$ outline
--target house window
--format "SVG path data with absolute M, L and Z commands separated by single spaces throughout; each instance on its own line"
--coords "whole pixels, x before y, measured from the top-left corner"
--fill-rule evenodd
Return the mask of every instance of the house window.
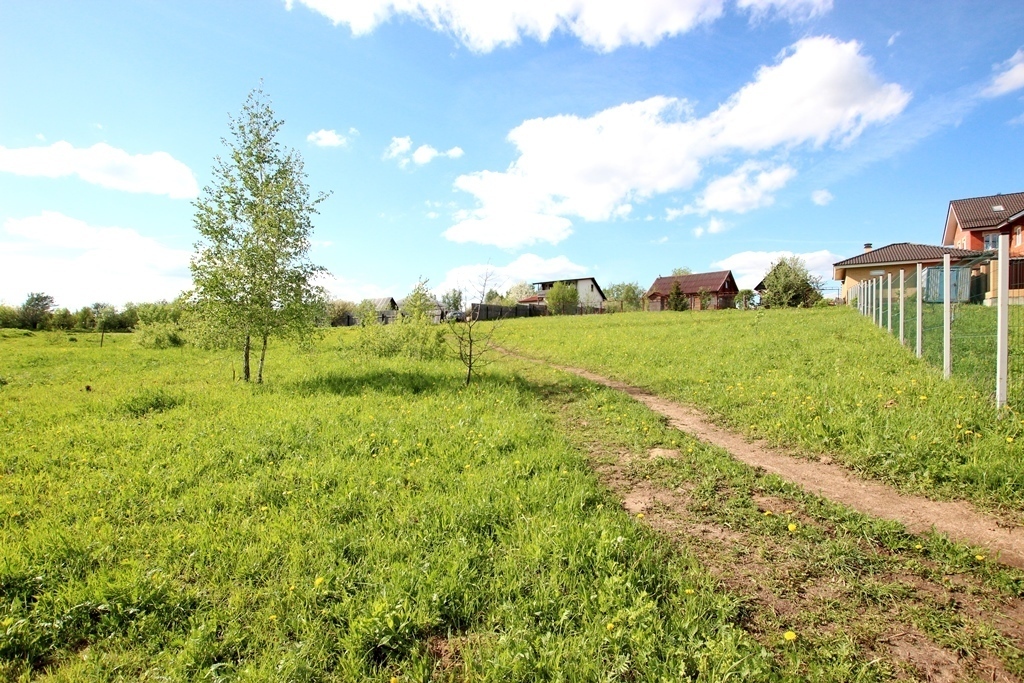
M 1015 246 L 1022 246 L 1022 226 L 1016 226 L 1014 230 Z
M 590 286 L 590 291 L 593 292 L 594 290 L 594 286 L 592 283 Z
M 988 233 L 983 236 L 984 242 L 984 250 L 994 250 L 998 249 L 999 233 Z

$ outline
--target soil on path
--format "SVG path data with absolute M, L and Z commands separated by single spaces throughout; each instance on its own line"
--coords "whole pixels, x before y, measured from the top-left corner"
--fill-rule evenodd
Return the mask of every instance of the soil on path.
M 927 532 L 932 529 L 948 535 L 951 539 L 990 549 L 1002 563 L 1024 569 L 1024 534 L 1021 529 L 981 513 L 967 502 L 937 501 L 901 493 L 880 482 L 862 479 L 843 467 L 825 460 L 813 461 L 793 456 L 759 442 L 754 442 L 714 424 L 698 410 L 653 394 L 640 388 L 581 369 L 549 363 L 553 367 L 626 393 L 668 419 L 671 426 L 728 451 L 736 459 L 774 474 L 801 486 L 806 490 L 868 515 L 900 522 L 913 533 Z M 510 355 L 534 362 L 543 362 L 505 350 Z

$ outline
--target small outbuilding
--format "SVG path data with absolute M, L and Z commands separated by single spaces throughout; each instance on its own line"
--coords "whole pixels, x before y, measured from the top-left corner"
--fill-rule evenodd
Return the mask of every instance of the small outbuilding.
M 702 294 L 708 299 L 706 308 L 710 310 L 717 309 L 734 308 L 735 298 L 739 291 L 731 270 L 676 276 L 658 277 L 644 296 L 648 303 L 648 310 L 655 311 L 669 310 L 668 299 L 675 283 L 679 283 L 679 288 L 688 301 L 690 310 L 701 310 L 703 306 L 701 302 Z

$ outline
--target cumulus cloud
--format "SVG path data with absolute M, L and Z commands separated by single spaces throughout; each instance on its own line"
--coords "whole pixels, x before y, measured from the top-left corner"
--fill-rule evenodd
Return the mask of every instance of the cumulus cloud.
M 437 31 L 447 33 L 474 52 L 488 52 L 498 47 L 513 45 L 528 37 L 544 43 L 556 32 L 572 35 L 588 46 L 603 52 L 610 52 L 624 45 L 652 46 L 667 38 L 684 34 L 698 26 L 715 21 L 724 14 L 726 0 L 634 0 L 630 2 L 589 2 L 585 0 L 548 0 L 541 2 L 524 2 L 518 0 L 386 0 L 285 0 L 285 7 L 290 10 L 298 3 L 326 17 L 336 25 L 345 24 L 355 36 L 365 35 L 397 16 L 409 17 Z M 832 0 L 737 0 L 736 6 L 758 20 L 770 15 L 800 21 L 827 13 L 832 7 Z
M 448 34 L 473 51 L 488 52 L 500 46 L 514 45 L 526 36 L 544 42 L 556 31 L 574 35 L 584 44 L 601 51 L 611 51 L 623 45 L 654 45 L 664 38 L 682 34 L 703 23 L 713 21 L 723 14 L 724 0 L 635 0 L 629 3 L 603 2 L 585 2 L 581 0 L 552 0 L 525 3 L 518 0 L 424 0 L 297 0 L 302 5 L 325 16 L 336 25 L 344 24 L 357 36 L 369 33 L 395 16 L 406 16 Z M 285 0 L 286 7 L 292 10 L 296 0 Z M 815 4 L 811 0 L 796 4 Z M 777 4 L 793 4 L 784 0 Z
M 411 161 L 417 165 L 424 165 L 439 157 L 455 159 L 462 157 L 465 152 L 457 145 L 444 152 L 440 151 L 428 144 L 422 144 L 410 155 L 409 153 L 413 145 L 411 137 L 393 137 L 384 154 L 384 159 L 396 159 L 400 168 L 406 168 Z
M 723 232 L 727 225 L 719 219 L 715 218 L 711 218 L 707 224 L 694 228 L 693 233 L 695 237 L 699 238 L 706 234 L 717 234 Z
M 820 189 L 812 192 L 811 197 L 813 203 L 819 206 L 825 206 L 831 202 L 834 198 L 833 194 L 826 189 Z
M 982 95 L 989 97 L 996 97 L 1024 88 L 1024 47 L 1017 50 L 1013 56 L 1004 62 L 997 64 L 994 68 L 997 72 L 987 87 L 983 90 Z
M 412 286 L 395 284 L 387 285 L 381 285 L 333 275 L 328 273 L 319 275 L 315 281 L 317 285 L 324 287 L 332 299 L 339 299 L 358 303 L 365 299 L 372 299 L 388 297 L 400 298 L 402 294 L 411 290 Z
M 412 155 L 412 161 L 418 165 L 424 165 L 428 163 L 438 156 L 455 159 L 463 156 L 464 152 L 460 147 L 454 147 L 444 152 L 439 151 L 430 145 L 424 144 L 417 148 Z
M 339 134 L 334 130 L 323 129 L 311 133 L 307 136 L 307 140 L 313 144 L 320 147 L 339 147 L 344 146 L 348 143 L 348 139 L 344 136 Z
M 750 11 L 755 19 L 763 17 L 774 12 L 791 20 L 804 21 L 825 14 L 831 10 L 833 5 L 832 0 L 737 0 L 737 6 Z
M 444 234 L 450 239 L 515 248 L 541 241 L 555 244 L 572 234 L 570 215 L 588 221 L 608 220 L 622 214 L 620 208 L 660 194 L 689 189 L 701 176 L 706 161 L 733 154 L 753 155 L 805 145 L 816 148 L 828 143 L 846 145 L 870 125 L 889 121 L 902 111 L 911 97 L 899 85 L 880 82 L 859 43 L 823 37 L 803 39 L 782 54 L 776 64 L 759 69 L 754 79 L 706 117 L 696 118 L 686 100 L 661 96 L 609 108 L 590 117 L 564 115 L 526 120 L 507 135 L 519 154 L 504 172 L 480 171 L 458 177 L 455 187 L 474 196 L 478 204 Z M 736 191 L 748 189 L 746 202 L 764 202 L 796 172 L 786 165 L 775 168 L 746 166 L 747 184 L 739 177 L 730 179 Z M 727 182 L 722 180 L 722 192 L 705 198 L 710 202 L 723 195 Z M 745 206 L 739 197 L 732 206 Z
M 791 251 L 746 251 L 735 254 L 712 264 L 713 266 L 732 271 L 740 289 L 752 289 L 760 282 L 770 269 L 771 265 L 783 257 L 797 256 L 802 260 L 812 274 L 820 276 L 826 282 L 833 278 L 832 264 L 838 261 L 841 257 L 826 250 L 805 253 L 795 253 Z
M 489 275 L 487 288 L 504 292 L 513 284 L 520 281 L 533 282 L 585 276 L 589 274 L 587 268 L 573 262 L 564 255 L 546 259 L 531 253 L 524 253 L 505 266 L 497 266 L 489 264 L 476 264 L 459 266 L 448 271 L 443 281 L 433 290 L 439 295 L 454 289 L 461 290 L 470 301 L 478 301 L 480 285 L 484 276 Z
M 714 180 L 708 184 L 693 206 L 687 207 L 686 211 L 705 215 L 711 211 L 745 213 L 758 208 L 769 206 L 774 203 L 774 197 L 772 193 L 784 187 L 786 183 L 796 175 L 796 170 L 787 164 L 770 169 L 763 164 L 751 161 L 745 163 L 732 173 Z
M 59 141 L 48 146 L 11 149 L 0 147 L 0 171 L 26 176 L 55 178 L 76 175 L 83 180 L 106 188 L 130 192 L 166 195 L 172 198 L 195 198 L 198 194 L 198 185 L 190 168 L 164 151 L 147 154 L 132 154 L 101 142 L 87 148 L 76 148 L 66 141 Z
M 150 301 L 173 298 L 192 285 L 189 270 L 190 251 L 173 248 L 128 228 L 95 226 L 57 212 L 45 211 L 36 216 L 7 219 L 0 234 L 0 251 L 5 255 L 4 266 L 0 271 L 0 299 L 19 301 L 31 291 L 43 291 L 55 297 L 58 305 L 76 309 L 100 301 L 121 305 L 128 301 Z

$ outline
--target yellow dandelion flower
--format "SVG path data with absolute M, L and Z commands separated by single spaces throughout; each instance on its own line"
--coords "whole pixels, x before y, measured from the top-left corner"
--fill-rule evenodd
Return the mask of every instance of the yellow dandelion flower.
M 325 579 L 321 576 L 317 576 L 314 581 L 314 587 L 318 587 L 324 583 Z
M 609 631 L 614 630 L 615 626 L 614 623 L 609 622 L 606 626 L 606 629 Z
M 921 395 L 920 397 L 919 395 L 919 400 L 923 401 L 927 400 L 927 396 L 925 395 Z
M 686 588 L 684 591 L 685 594 L 690 595 L 694 594 L 694 589 Z
M 786 641 L 791 642 L 796 640 L 797 636 L 796 632 L 790 631 L 786 631 L 783 636 Z
M 923 549 L 923 545 L 921 544 L 917 544 L 913 547 L 918 550 L 922 550 Z
M 794 532 L 798 529 L 797 524 L 793 523 L 789 523 L 791 524 L 788 524 L 788 529 L 790 532 Z
M 268 618 L 269 621 L 275 621 L 277 620 L 277 616 L 275 615 L 270 615 Z
M 985 560 L 985 556 L 983 555 L 977 555 L 976 554 L 975 559 L 980 562 Z
M 638 519 L 642 519 L 645 517 L 644 513 L 640 512 L 642 513 L 637 513 L 637 515 L 636 515 Z
M 769 510 L 765 510 L 763 514 L 765 516 L 771 516 L 772 514 L 773 513 Z
M 1014 439 L 1014 437 L 1006 437 L 1006 442 L 1009 443 L 1013 443 Z

